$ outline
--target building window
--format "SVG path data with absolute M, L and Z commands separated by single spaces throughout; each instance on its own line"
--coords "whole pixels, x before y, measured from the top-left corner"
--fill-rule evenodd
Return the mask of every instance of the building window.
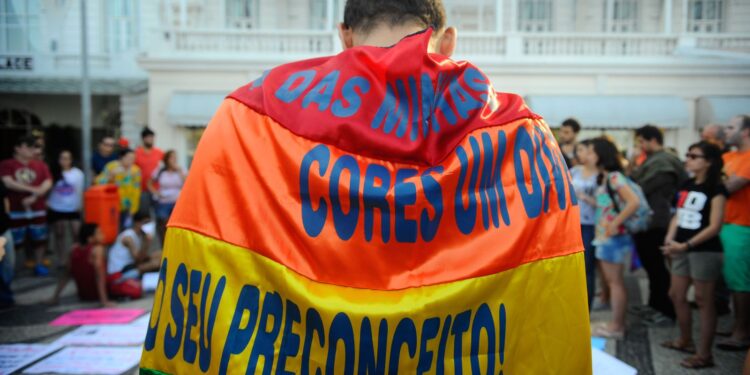
M 121 52 L 136 49 L 138 46 L 138 5 L 137 0 L 111 0 L 106 2 L 108 9 L 110 36 L 110 48 L 112 52 Z
M 701 33 L 712 33 L 721 32 L 723 27 L 724 7 L 724 0 L 690 0 L 689 9 L 687 31 Z
M 541 32 L 552 31 L 552 0 L 519 0 L 519 31 L 526 32 Z
M 7 52 L 26 52 L 37 51 L 40 39 L 39 32 L 39 21 L 40 9 L 38 0 L 0 0 L 0 51 Z
M 232 28 L 247 29 L 256 29 L 259 25 L 259 6 L 257 0 L 228 0 L 226 9 L 227 11 L 226 17 L 228 26 Z
M 613 8 L 612 15 L 612 19 L 609 32 L 632 32 L 637 31 L 638 25 L 638 0 L 614 0 L 612 3 Z
M 310 0 L 310 28 L 316 30 L 321 30 L 326 29 L 328 22 L 326 18 L 327 13 L 326 4 L 326 0 Z

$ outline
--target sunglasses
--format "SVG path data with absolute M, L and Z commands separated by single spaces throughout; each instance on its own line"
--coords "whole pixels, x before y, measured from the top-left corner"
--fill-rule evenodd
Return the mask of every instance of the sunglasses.
M 692 160 L 694 159 L 705 158 L 705 156 L 703 155 L 690 153 L 686 153 L 688 154 L 685 154 L 685 157 Z

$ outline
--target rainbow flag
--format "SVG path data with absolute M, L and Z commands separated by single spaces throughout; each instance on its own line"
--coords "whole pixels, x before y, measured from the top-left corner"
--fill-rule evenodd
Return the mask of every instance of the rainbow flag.
M 202 137 L 187 181 L 169 225 L 159 279 L 140 366 L 142 373 L 376 374 L 395 373 L 591 374 L 590 337 L 578 207 L 570 176 L 554 138 L 542 118 L 530 111 L 519 96 L 495 92 L 487 76 L 473 65 L 426 53 L 429 31 L 409 36 L 391 48 L 355 47 L 332 57 L 307 60 L 276 67 L 230 95 L 221 105 Z

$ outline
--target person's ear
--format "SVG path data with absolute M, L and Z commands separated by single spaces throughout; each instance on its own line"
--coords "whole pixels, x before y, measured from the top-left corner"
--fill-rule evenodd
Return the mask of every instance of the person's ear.
M 447 57 L 451 57 L 455 51 L 457 40 L 457 29 L 451 26 L 446 28 L 439 37 L 437 44 L 437 53 L 443 55 Z
M 337 26 L 339 39 L 340 39 L 342 50 L 346 50 L 353 47 L 353 30 L 347 26 L 343 23 L 339 23 Z

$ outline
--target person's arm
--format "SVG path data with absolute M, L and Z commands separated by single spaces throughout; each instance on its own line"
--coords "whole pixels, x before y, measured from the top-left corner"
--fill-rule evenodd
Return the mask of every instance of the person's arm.
M 95 271 L 95 276 L 97 292 L 101 306 L 110 306 L 115 305 L 108 298 L 106 283 L 105 258 L 104 253 L 104 246 L 98 245 L 93 247 L 90 261 L 91 261 Z
M 131 237 L 125 236 L 122 240 L 122 244 L 126 247 L 131 255 L 131 256 L 136 264 L 140 259 L 140 249 L 137 248 L 134 241 Z
M 646 178 L 637 181 L 638 184 L 642 189 L 645 195 L 649 196 L 661 189 L 674 183 L 676 179 L 673 173 L 664 172 L 652 174 Z
M 42 184 L 37 187 L 36 190 L 35 195 L 39 196 L 43 196 L 50 190 L 52 186 L 52 182 L 51 178 L 49 178 L 44 180 Z
M 694 236 L 685 242 L 681 243 L 672 242 L 666 246 L 665 251 L 667 253 L 681 252 L 686 251 L 718 235 L 722 227 L 726 197 L 720 194 L 715 196 L 711 200 L 711 214 L 709 220 L 709 225 Z
M 154 179 L 152 178 L 147 180 L 147 188 L 151 194 L 152 194 L 158 197 L 159 192 L 158 191 L 154 185 Z
M 750 179 L 745 178 L 737 175 L 732 175 L 727 178 L 725 182 L 725 186 L 729 193 L 732 194 L 750 184 Z
M 666 236 L 665 236 L 663 244 L 666 245 L 670 243 L 674 240 L 677 230 L 678 217 L 679 213 L 675 213 L 677 214 L 673 215 L 668 227 L 668 230 Z
M 627 219 L 637 211 L 639 204 L 639 198 L 631 188 L 626 184 L 624 184 L 616 191 L 625 203 L 625 207 L 622 208 L 620 212 L 609 225 L 607 232 L 607 235 L 611 236 L 616 235 L 618 229 L 625 221 Z
M 7 188 L 14 191 L 20 192 L 31 193 L 35 193 L 35 188 L 31 186 L 15 181 L 11 176 L 2 176 L 2 180 Z

